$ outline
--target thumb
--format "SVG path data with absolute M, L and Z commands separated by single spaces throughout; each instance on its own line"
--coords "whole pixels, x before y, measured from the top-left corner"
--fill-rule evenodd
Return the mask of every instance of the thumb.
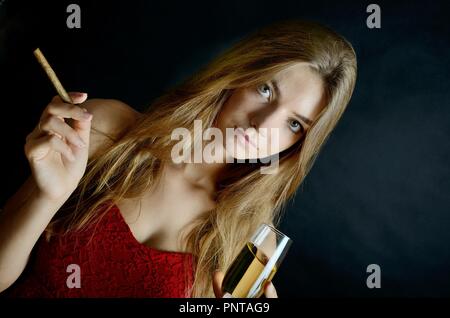
M 89 145 L 89 141 L 91 126 L 93 115 L 89 113 L 87 109 L 82 107 L 82 105 L 78 105 L 88 114 L 90 114 L 90 118 L 89 116 L 84 120 L 73 120 L 73 126 L 74 130 L 78 133 L 83 141 L 88 145 Z M 69 94 L 74 104 L 80 104 L 84 103 L 87 99 L 88 95 L 87 93 L 77 92 L 70 92 Z
M 74 104 L 80 104 L 87 100 L 88 95 L 87 93 L 79 92 L 70 92 L 68 93 Z
M 218 270 L 216 270 L 213 274 L 213 288 L 216 298 L 222 298 L 223 296 L 222 288 L 222 284 L 224 276 L 224 273 Z

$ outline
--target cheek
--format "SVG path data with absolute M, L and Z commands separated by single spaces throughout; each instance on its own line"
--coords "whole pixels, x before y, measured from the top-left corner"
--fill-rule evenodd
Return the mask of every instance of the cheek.
M 300 134 L 293 134 L 292 132 L 288 131 L 284 133 L 284 138 L 281 142 L 284 148 L 285 149 L 286 149 L 293 145 L 301 136 Z
M 243 92 L 237 92 L 230 96 L 225 102 L 221 108 L 219 115 L 218 114 L 217 126 L 222 129 L 227 128 L 225 127 L 231 128 L 234 126 L 230 124 L 236 119 L 240 119 L 241 115 L 246 112 L 247 104 L 248 106 L 248 101 Z
M 233 113 L 230 100 L 227 100 L 223 105 L 220 110 L 220 111 L 217 116 L 216 123 L 216 127 L 221 129 L 221 130 L 226 128 L 229 124 L 228 124 Z
M 278 130 L 278 137 L 277 134 L 272 134 L 271 132 L 271 136 L 270 138 L 267 142 L 267 146 L 266 148 L 270 151 L 272 155 L 278 152 L 281 152 L 287 149 L 293 145 L 301 136 L 302 135 L 296 135 L 292 133 L 286 129 L 283 128 Z M 272 139 L 273 139 L 274 145 L 274 149 L 271 148 Z

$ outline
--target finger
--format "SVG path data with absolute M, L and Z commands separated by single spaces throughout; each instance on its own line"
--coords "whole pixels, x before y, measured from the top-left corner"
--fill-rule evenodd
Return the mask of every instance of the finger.
M 81 92 L 69 92 L 69 96 L 70 96 L 74 104 L 80 104 L 87 100 L 88 95 L 87 93 Z
M 267 282 L 265 286 L 264 293 L 266 298 L 278 298 L 277 292 L 272 282 Z
M 50 151 L 54 151 L 59 153 L 63 156 L 70 161 L 74 161 L 75 159 L 74 155 L 70 147 L 63 141 L 55 135 L 47 135 L 40 138 L 34 140 L 30 142 L 25 145 L 25 151 L 27 158 L 31 161 L 38 161 L 44 158 Z
M 46 117 L 51 116 L 55 116 L 63 118 L 70 118 L 76 120 L 83 121 L 87 121 L 91 119 L 92 115 L 87 112 L 86 110 L 79 106 L 62 102 L 51 102 L 46 108 L 43 113 L 41 117 L 41 121 L 45 119 Z
M 76 131 L 61 119 L 55 116 L 49 116 L 45 121 L 41 122 L 40 129 L 45 132 L 51 132 L 59 134 L 62 137 L 66 139 L 71 143 L 80 148 L 86 147 L 85 143 Z
M 50 135 L 54 134 L 57 136 L 62 139 L 63 137 L 57 133 L 52 131 L 44 131 L 40 126 L 40 122 L 39 122 L 32 131 L 26 137 L 26 142 L 29 142 L 35 139 L 37 139 L 47 135 Z
M 222 288 L 222 284 L 224 276 L 224 273 L 220 271 L 215 271 L 213 274 L 213 288 L 216 298 L 222 298 L 223 296 Z
M 90 115 L 90 117 L 88 120 L 80 121 L 73 121 L 72 127 L 74 128 L 74 129 L 79 135 L 83 141 L 87 144 L 89 144 L 90 133 L 93 116 L 93 115 L 88 112 L 84 107 L 83 110 L 85 113 Z
M 26 141 L 27 143 L 33 141 L 31 140 L 36 139 L 45 135 L 40 129 L 39 124 L 37 125 L 36 125 L 34 129 L 26 136 Z
M 87 98 L 87 93 L 79 92 L 70 92 L 68 93 L 74 104 L 79 104 L 84 102 Z M 59 95 L 57 95 L 52 98 L 51 103 L 55 102 L 56 103 L 64 103 L 64 102 Z

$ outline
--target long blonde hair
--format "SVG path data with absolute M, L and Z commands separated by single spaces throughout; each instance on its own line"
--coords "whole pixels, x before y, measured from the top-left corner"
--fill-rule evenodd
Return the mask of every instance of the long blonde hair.
M 275 174 L 260 174 L 260 163 L 227 164 L 226 172 L 220 182 L 216 196 L 217 207 L 194 220 L 190 231 L 185 236 L 188 249 L 196 256 L 195 277 L 192 287 L 186 294 L 195 297 L 212 297 L 212 273 L 217 269 L 225 271 L 250 235 L 263 222 L 278 225 L 286 204 L 294 195 L 312 166 L 321 148 L 342 115 L 352 95 L 356 78 L 356 57 L 353 48 L 345 39 L 328 28 L 311 22 L 290 20 L 273 24 L 245 37 L 195 74 L 153 102 L 133 127 L 119 136 L 107 150 L 97 154 L 89 160 L 87 170 L 74 194 L 58 213 L 47 229 L 48 233 L 67 233 L 72 230 L 80 230 L 100 219 L 104 212 L 98 213 L 100 205 L 115 203 L 124 198 L 138 198 L 158 182 L 164 163 L 169 161 L 172 147 L 177 141 L 171 140 L 172 130 L 177 127 L 185 127 L 193 133 L 195 119 L 200 119 L 206 127 L 211 127 L 225 101 L 234 89 L 261 84 L 272 78 L 276 73 L 298 62 L 307 62 L 323 79 L 327 99 L 327 103 L 302 139 L 291 147 L 280 154 L 278 170 Z

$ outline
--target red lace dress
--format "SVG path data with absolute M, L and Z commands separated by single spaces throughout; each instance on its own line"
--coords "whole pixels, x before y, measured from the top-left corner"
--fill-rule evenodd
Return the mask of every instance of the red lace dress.
M 170 298 L 181 297 L 190 297 L 189 289 L 192 285 L 195 267 L 195 259 L 193 255 L 188 253 L 163 251 L 143 245 L 136 240 L 116 205 L 114 205 L 104 216 L 97 226 L 91 226 L 87 231 L 60 237 L 54 235 L 48 243 L 42 235 L 37 242 L 26 268 L 17 281 L 0 296 L 13 297 L 164 297 Z M 75 264 L 79 266 L 77 271 L 71 264 Z M 74 277 L 79 273 L 79 281 Z

